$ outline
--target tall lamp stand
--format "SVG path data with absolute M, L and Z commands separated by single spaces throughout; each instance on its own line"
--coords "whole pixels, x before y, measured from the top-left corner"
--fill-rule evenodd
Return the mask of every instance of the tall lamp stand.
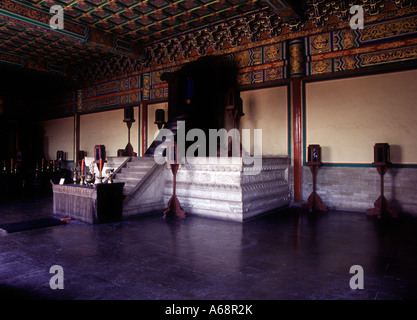
M 135 157 L 137 156 L 137 153 L 135 153 L 132 145 L 130 141 L 130 132 L 133 122 L 135 122 L 134 115 L 134 111 L 133 107 L 126 107 L 124 111 L 124 118 L 123 123 L 124 121 L 127 125 L 128 131 L 128 142 L 125 148 L 122 152 L 124 156 L 128 156 Z
M 380 176 L 380 195 L 374 203 L 374 208 L 367 209 L 367 215 L 375 215 L 379 218 L 389 216 L 397 218 L 399 213 L 392 209 L 391 209 L 389 201 L 385 198 L 384 193 L 384 176 L 387 171 L 390 164 L 390 148 L 388 143 L 377 143 L 374 147 L 374 161 L 373 165 L 376 166 L 378 172 Z
M 178 171 L 179 165 L 177 159 L 177 148 L 175 142 L 171 144 L 168 144 L 167 149 L 167 161 L 170 165 L 173 176 L 173 193 L 168 203 L 168 207 L 164 210 L 163 209 L 163 214 L 164 218 L 171 217 L 176 217 L 185 218 L 186 214 L 184 210 L 182 210 L 180 203 L 176 195 L 176 176 Z
M 321 166 L 321 149 L 320 145 L 308 145 L 308 160 L 307 164 L 310 168 L 312 174 L 313 180 L 313 190 L 308 199 L 307 203 L 304 207 L 309 209 L 309 212 L 320 211 L 328 211 L 327 205 L 324 205 L 320 197 L 316 191 L 316 177 L 319 166 Z

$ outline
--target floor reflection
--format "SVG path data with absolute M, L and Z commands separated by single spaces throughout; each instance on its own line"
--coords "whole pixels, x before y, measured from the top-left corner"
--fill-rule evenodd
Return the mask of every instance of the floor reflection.
M 93 226 L 73 219 L 67 225 L 5 235 L 0 236 L 0 275 L 2 290 L 11 290 L 11 297 L 21 292 L 30 292 L 25 296 L 55 299 L 336 299 L 408 299 L 417 297 L 417 281 L 414 271 L 417 266 L 417 219 L 413 217 L 401 217 L 394 221 L 382 221 L 373 219 L 362 213 L 330 211 L 322 214 L 312 214 L 297 208 L 290 208 L 242 223 L 190 216 L 185 219 L 164 219 L 161 214 Z M 51 199 L 30 204 L 15 204 L 4 207 L 0 219 L 21 221 L 39 213 L 48 214 Z M 53 292 L 49 288 L 49 267 L 55 264 L 61 265 L 65 271 L 65 291 Z M 352 290 L 349 286 L 349 281 L 352 276 L 349 272 L 351 265 L 361 265 L 364 270 L 365 290 Z

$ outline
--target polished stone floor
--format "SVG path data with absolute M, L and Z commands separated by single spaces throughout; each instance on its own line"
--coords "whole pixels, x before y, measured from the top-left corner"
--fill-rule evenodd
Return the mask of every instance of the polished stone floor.
M 289 208 L 242 223 L 230 222 L 190 216 L 183 220 L 165 220 L 159 214 L 100 225 L 90 225 L 73 219 L 67 225 L 14 233 L 0 233 L 0 294 L 3 299 L 80 299 L 201 300 L 212 299 L 216 300 L 337 299 L 358 300 L 417 299 L 417 219 L 406 215 L 394 220 L 379 220 L 361 213 L 333 211 L 325 213 L 310 214 L 298 208 Z M 52 215 L 52 198 L 39 200 L 19 201 L 4 201 L 0 206 L 0 224 L 34 219 Z M 49 271 L 52 265 L 61 265 L 64 271 L 64 289 L 51 290 L 49 283 L 52 275 Z M 354 264 L 363 267 L 364 289 L 351 289 L 349 283 L 354 274 L 348 273 Z

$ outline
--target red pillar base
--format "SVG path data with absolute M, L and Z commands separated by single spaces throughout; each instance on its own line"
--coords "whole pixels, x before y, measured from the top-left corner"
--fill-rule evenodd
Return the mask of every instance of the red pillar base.
M 176 217 L 185 218 L 186 216 L 185 211 L 181 209 L 180 203 L 178 199 L 174 194 L 170 199 L 168 203 L 168 208 L 166 208 L 163 212 L 164 218 L 171 217 Z
M 323 203 L 319 195 L 314 191 L 313 191 L 308 198 L 308 202 L 302 206 L 304 208 L 309 210 L 309 212 L 320 211 L 324 212 L 328 211 L 328 207 L 325 205 Z
M 389 216 L 393 218 L 397 218 L 398 216 L 398 212 L 390 208 L 390 204 L 388 200 L 382 195 L 375 201 L 374 206 L 374 208 L 368 209 L 366 213 L 368 215 L 375 215 L 379 218 Z
M 328 207 L 324 205 L 319 195 L 317 194 L 316 189 L 316 177 L 319 165 L 320 164 L 309 164 L 310 170 L 312 174 L 313 178 L 313 191 L 308 198 L 308 202 L 302 206 L 304 208 L 309 210 L 309 212 L 320 211 L 324 211 L 322 212 L 328 211 Z
M 384 197 L 384 176 L 387 171 L 389 164 L 390 163 L 380 164 L 376 163 L 377 170 L 380 176 L 380 194 L 381 194 L 378 199 L 374 202 L 374 208 L 368 209 L 366 213 L 368 215 L 375 215 L 379 218 L 385 217 L 389 216 L 393 218 L 397 218 L 398 217 L 398 213 L 390 208 L 390 204 L 388 200 Z
M 164 218 L 171 217 L 176 217 L 185 218 L 186 216 L 185 212 L 181 207 L 180 203 L 177 197 L 176 196 L 176 176 L 179 166 L 180 165 L 176 163 L 169 165 L 171 166 L 171 170 L 173 174 L 173 194 L 170 199 L 168 203 L 168 207 L 164 211 L 163 209 L 163 214 Z

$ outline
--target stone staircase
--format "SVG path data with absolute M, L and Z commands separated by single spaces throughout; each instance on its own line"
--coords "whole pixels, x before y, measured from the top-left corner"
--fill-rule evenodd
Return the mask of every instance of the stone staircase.
M 115 183 L 120 182 L 124 182 L 125 184 L 123 191 L 123 196 L 130 196 L 131 194 L 140 183 L 154 166 L 156 164 L 153 157 L 132 157 L 130 161 L 121 169 L 114 175 L 113 180 Z

